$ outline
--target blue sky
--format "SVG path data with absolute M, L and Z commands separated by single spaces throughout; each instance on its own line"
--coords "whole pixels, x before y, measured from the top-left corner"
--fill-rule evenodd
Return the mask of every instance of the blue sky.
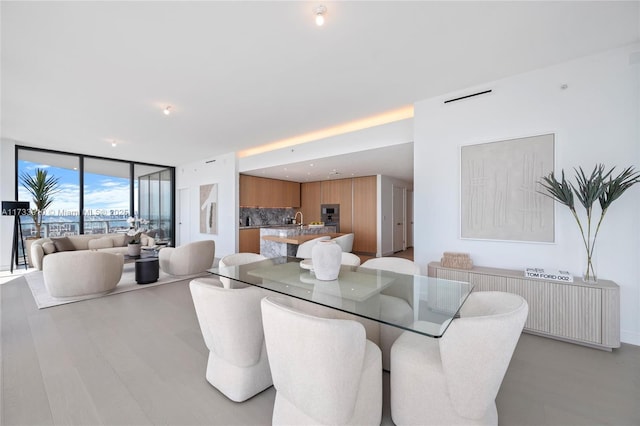
M 84 201 L 85 212 L 90 215 L 117 215 L 125 217 L 129 217 L 129 179 L 112 176 L 108 176 L 90 173 L 85 173 L 85 192 Z M 50 216 L 77 214 L 79 207 L 79 171 L 19 160 L 18 165 L 20 176 L 24 170 L 32 176 L 37 168 L 44 169 L 50 174 L 60 178 L 60 191 L 54 197 L 54 202 L 46 214 Z M 23 186 L 19 184 L 18 197 L 19 201 L 31 201 L 31 197 Z

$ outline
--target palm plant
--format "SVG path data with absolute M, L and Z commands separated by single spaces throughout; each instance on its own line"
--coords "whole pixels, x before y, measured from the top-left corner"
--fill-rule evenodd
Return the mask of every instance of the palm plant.
M 632 186 L 640 181 L 640 174 L 632 166 L 625 168 L 618 176 L 612 177 L 615 167 L 606 172 L 604 164 L 597 164 L 588 176 L 581 167 L 575 169 L 577 185 L 566 181 L 563 169 L 561 180 L 557 180 L 553 172 L 542 178 L 541 186 L 546 190 L 542 194 L 550 197 L 569 208 L 579 227 L 587 256 L 587 264 L 583 279 L 588 282 L 595 282 L 597 278 L 593 262 L 593 255 L 597 236 L 601 225 L 610 205 Z M 587 218 L 586 231 L 575 208 L 574 194 L 585 210 Z M 594 218 L 593 205 L 597 200 L 600 204 L 601 212 L 592 238 L 592 225 Z
M 32 197 L 35 208 L 30 210 L 30 214 L 34 222 L 36 230 L 36 237 L 40 239 L 42 222 L 45 212 L 53 202 L 53 195 L 59 192 L 59 178 L 51 175 L 45 170 L 37 168 L 34 176 L 29 175 L 26 171 L 20 175 L 20 182 Z

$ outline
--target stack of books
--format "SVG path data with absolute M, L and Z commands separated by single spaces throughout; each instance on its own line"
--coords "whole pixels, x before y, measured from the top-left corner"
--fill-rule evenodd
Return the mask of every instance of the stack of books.
M 444 252 L 443 256 L 441 260 L 441 265 L 444 267 L 458 269 L 473 269 L 473 263 L 468 253 Z

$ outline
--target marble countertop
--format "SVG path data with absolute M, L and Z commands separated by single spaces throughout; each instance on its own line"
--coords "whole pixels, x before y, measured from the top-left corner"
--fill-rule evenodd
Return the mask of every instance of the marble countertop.
M 298 227 L 301 225 L 293 225 L 295 224 L 287 225 L 272 224 L 268 224 L 266 225 L 257 225 L 245 226 L 243 225 L 239 227 L 240 230 L 249 229 L 271 228 L 277 228 L 288 229 Z
M 322 233 L 320 234 L 310 234 L 296 235 L 286 236 L 282 237 L 273 235 L 268 235 L 262 236 L 263 241 L 264 240 L 282 243 L 298 245 L 309 240 L 324 236 L 330 236 L 332 239 L 345 234 L 339 233 Z

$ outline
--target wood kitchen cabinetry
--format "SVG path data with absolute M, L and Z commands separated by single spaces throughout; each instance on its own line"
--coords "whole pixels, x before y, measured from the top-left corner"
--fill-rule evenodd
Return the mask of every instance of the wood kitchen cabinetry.
M 321 213 L 320 209 L 321 201 L 321 182 L 301 183 L 301 211 L 304 217 L 304 221 L 308 223 L 316 221 L 321 221 Z
M 464 270 L 442 267 L 440 262 L 431 262 L 428 266 L 428 276 L 469 282 L 474 285 L 473 291 L 500 291 L 519 294 L 528 302 L 529 312 L 524 328 L 526 332 L 607 350 L 620 347 L 620 290 L 618 285 L 612 281 L 600 280 L 595 284 L 586 284 L 577 279 L 570 283 L 526 278 L 522 271 L 509 270 L 476 266 L 469 270 Z
M 324 181 L 321 182 L 321 204 L 339 204 L 340 206 L 339 216 L 340 220 L 340 233 L 349 233 L 353 232 L 353 222 L 352 218 L 353 214 L 353 193 L 352 178 L 344 179 Z
M 376 176 L 363 177 L 353 178 L 353 222 L 352 231 L 355 235 L 354 240 L 353 251 L 367 253 L 376 253 L 377 249 L 377 180 Z
M 289 207 L 298 208 L 300 205 L 300 183 L 294 182 L 264 178 L 240 174 L 240 207 L 255 207 L 278 208 Z
M 252 228 L 250 229 L 241 229 L 239 232 L 239 252 L 243 252 L 254 253 L 260 254 L 260 228 Z

